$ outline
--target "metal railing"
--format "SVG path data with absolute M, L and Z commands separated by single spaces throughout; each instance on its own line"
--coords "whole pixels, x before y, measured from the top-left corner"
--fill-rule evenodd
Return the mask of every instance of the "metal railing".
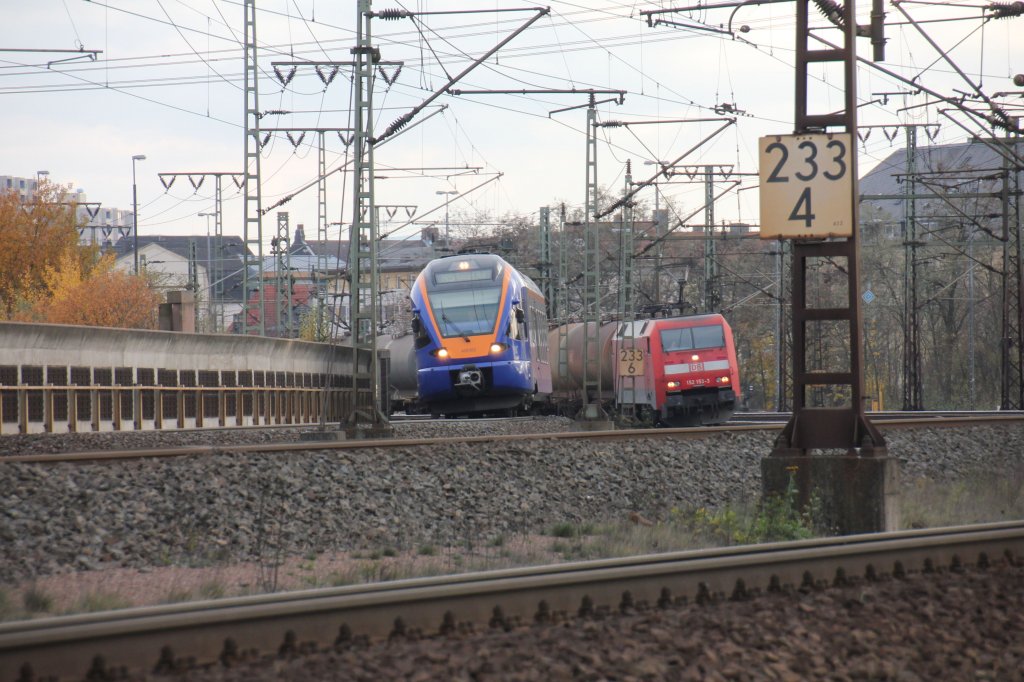
M 326 409 L 325 418 L 328 423 L 340 421 L 351 412 L 351 390 L 347 387 L 224 386 L 187 386 L 8 385 L 0 387 L 0 435 L 38 433 L 58 433 L 205 428 L 319 423 L 322 410 Z

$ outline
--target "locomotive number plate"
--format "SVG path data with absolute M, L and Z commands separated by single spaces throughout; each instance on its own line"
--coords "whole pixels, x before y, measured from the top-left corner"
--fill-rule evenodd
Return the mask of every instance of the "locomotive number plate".
M 760 213 L 760 236 L 767 239 L 851 237 L 853 228 L 853 156 L 855 152 L 850 133 L 821 133 L 798 135 L 771 135 L 759 139 Z
M 642 349 L 636 348 L 623 348 L 619 350 L 619 366 L 618 368 L 620 376 L 638 376 L 644 374 L 644 357 Z

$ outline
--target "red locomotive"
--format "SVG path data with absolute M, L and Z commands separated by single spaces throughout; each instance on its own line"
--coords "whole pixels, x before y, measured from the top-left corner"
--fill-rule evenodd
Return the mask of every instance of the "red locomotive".
M 736 409 L 739 378 L 732 330 L 722 315 L 715 314 L 675 317 L 650 318 L 627 322 L 605 323 L 600 329 L 598 346 L 601 350 L 601 401 L 609 411 L 631 413 L 642 423 L 651 425 L 684 426 L 720 423 L 728 420 Z M 550 333 L 548 346 L 553 379 L 552 401 L 563 414 L 570 414 L 581 403 L 583 324 L 568 325 L 561 335 L 557 328 Z M 565 347 L 564 360 L 559 362 L 559 336 L 564 336 Z

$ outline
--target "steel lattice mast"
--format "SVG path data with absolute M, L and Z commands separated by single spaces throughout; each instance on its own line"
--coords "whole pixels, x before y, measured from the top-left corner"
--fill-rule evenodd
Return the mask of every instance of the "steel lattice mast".
M 585 249 L 583 307 L 584 340 L 583 345 L 583 377 L 582 396 L 583 404 L 580 417 L 587 420 L 604 419 L 601 405 L 600 292 L 600 233 L 596 216 L 598 212 L 596 110 L 593 94 L 587 110 L 586 129 L 586 195 L 584 229 Z
M 245 88 L 245 129 L 243 190 L 245 195 L 243 225 L 243 299 L 241 332 L 248 335 L 252 329 L 260 335 L 265 335 L 265 308 L 262 231 L 262 209 L 260 179 L 260 143 L 258 95 L 258 83 L 256 33 L 255 0 L 245 0 Z M 253 312 L 249 296 L 252 286 L 250 269 L 255 266 L 257 272 L 258 310 Z M 254 323 L 252 317 L 258 317 L 258 323 Z
M 371 41 L 371 0 L 358 0 L 357 43 L 352 52 L 355 59 L 354 85 L 355 89 L 353 180 L 353 216 L 350 231 L 348 273 L 350 284 L 350 326 L 353 354 L 352 388 L 354 402 L 348 425 L 355 428 L 361 425 L 376 426 L 386 424 L 387 420 L 381 409 L 380 371 L 376 339 L 379 323 L 376 302 L 378 298 L 377 258 L 378 252 L 374 181 L 373 86 L 375 65 L 380 58 Z

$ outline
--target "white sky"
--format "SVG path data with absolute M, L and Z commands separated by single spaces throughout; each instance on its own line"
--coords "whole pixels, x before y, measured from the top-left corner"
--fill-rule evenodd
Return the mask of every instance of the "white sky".
M 213 203 L 212 177 L 196 193 L 183 177 L 167 192 L 156 177 L 158 172 L 241 171 L 243 163 L 243 2 L 239 0 L 0 0 L 0 48 L 103 50 L 98 59 L 46 64 L 72 54 L 0 51 L 0 127 L 4 131 L 0 174 L 29 177 L 48 169 L 50 180 L 72 184 L 106 207 L 131 208 L 133 154 L 148 156 L 136 166 L 141 234 L 203 234 Z M 606 88 L 627 90 L 625 105 L 601 104 L 599 120 L 643 121 L 716 118 L 715 106 L 730 103 L 744 112 L 733 125 L 686 158 L 692 164 L 730 164 L 739 172 L 757 172 L 757 137 L 793 131 L 794 3 L 744 7 L 736 11 L 733 26 L 748 25 L 740 40 L 712 32 L 646 25 L 638 12 L 670 6 L 668 2 L 577 0 L 550 2 L 551 12 L 454 87 L 467 89 Z M 583 95 L 442 96 L 434 102 L 449 108 L 382 146 L 376 153 L 378 204 L 415 205 L 417 217 L 442 204 L 438 191 L 458 191 L 451 214 L 477 210 L 535 215 L 541 205 L 581 205 L 584 198 L 584 108 L 548 116 L 550 111 L 587 102 Z M 303 67 L 285 89 L 274 77 L 272 60 L 347 60 L 354 41 L 355 0 L 258 0 L 257 30 L 260 64 L 260 109 L 293 112 L 263 118 L 264 127 L 350 127 L 348 68 L 326 88 L 312 68 Z M 393 87 L 376 79 L 377 134 L 453 76 L 535 14 L 525 11 L 425 16 L 419 22 L 374 20 L 374 37 L 384 59 L 405 63 Z M 985 4 L 958 2 L 942 6 L 904 3 L 914 20 L 960 17 L 965 20 L 924 25 L 986 94 L 1002 91 L 1024 92 L 1009 80 L 1024 67 L 1024 17 L 981 22 Z M 626 159 L 634 161 L 634 180 L 646 180 L 654 169 L 643 161 L 675 159 L 717 128 L 719 122 L 691 122 L 602 129 L 598 147 L 599 184 L 620 191 Z M 893 6 L 887 6 L 889 41 L 886 66 L 946 95 L 971 89 Z M 282 134 L 263 150 L 263 206 L 267 207 L 315 179 L 317 154 L 311 134 L 296 149 Z M 963 142 L 968 134 L 930 107 L 899 110 L 928 100 L 922 95 L 890 97 L 861 107 L 861 124 L 942 123 L 935 142 Z M 289 211 L 291 226 L 303 223 L 310 239 L 316 236 L 317 198 L 315 186 L 264 216 L 264 241 L 275 235 L 277 210 Z M 472 2 L 406 0 L 374 3 L 374 11 L 403 7 L 413 11 L 530 7 L 508 0 Z M 730 192 L 716 204 L 716 220 L 757 222 L 757 191 Z M 821 114 L 841 107 L 841 82 L 816 66 L 812 111 Z M 351 185 L 334 173 L 327 189 L 330 222 L 351 221 Z M 864 67 L 858 82 L 861 102 L 883 99 L 874 93 L 908 91 L 906 86 Z M 902 145 L 902 132 L 893 144 L 877 129 L 861 147 L 861 173 Z M 225 234 L 241 235 L 242 196 L 225 180 Z M 689 212 L 703 205 L 702 184 L 665 185 L 663 191 Z M 665 16 L 717 26 L 728 23 L 732 8 Z M 336 168 L 346 151 L 336 136 L 328 136 L 328 168 Z M 415 168 L 481 167 L 475 174 Z M 443 207 L 422 218 L 422 222 L 445 221 Z M 870 58 L 870 43 L 862 38 L 858 53 Z M 825 29 L 821 35 L 838 42 L 839 32 Z M 866 23 L 869 3 L 862 0 L 859 12 Z M 499 171 L 503 177 L 471 192 Z M 814 26 L 827 25 L 815 11 Z M 401 223 L 382 224 L 385 233 Z M 1004 101 L 1024 104 L 1015 94 Z M 653 205 L 653 191 L 641 197 Z

